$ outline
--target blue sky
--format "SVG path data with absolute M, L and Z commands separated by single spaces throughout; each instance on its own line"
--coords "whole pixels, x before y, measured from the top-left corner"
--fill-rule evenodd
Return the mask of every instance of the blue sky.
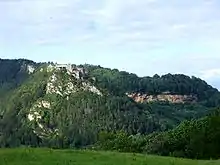
M 220 0 L 104 0 L 0 0 L 0 58 L 26 58 L 38 61 L 56 61 L 60 63 L 74 63 L 78 64 L 83 63 L 98 64 L 104 66 L 136 73 L 141 76 L 147 75 L 171 73 L 181 73 L 198 76 L 204 79 L 216 87 L 220 87 L 220 24 Z

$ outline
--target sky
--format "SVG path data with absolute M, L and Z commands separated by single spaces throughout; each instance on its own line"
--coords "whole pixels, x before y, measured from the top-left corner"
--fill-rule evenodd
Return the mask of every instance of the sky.
M 97 64 L 106 67 L 115 68 L 134 73 L 140 76 L 151 76 L 157 73 L 160 75 L 168 73 L 181 73 L 202 78 L 212 85 L 220 89 L 220 1 L 218 0 L 105 0 L 0 0 L 0 58 L 25 58 L 37 61 L 52 61 L 60 63 L 88 64 Z

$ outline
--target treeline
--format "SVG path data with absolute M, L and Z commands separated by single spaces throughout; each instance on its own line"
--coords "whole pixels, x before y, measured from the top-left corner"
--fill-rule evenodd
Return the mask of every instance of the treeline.
M 95 77 L 96 79 L 95 84 L 101 88 L 106 89 L 110 92 L 115 95 L 123 95 L 128 92 L 134 92 L 145 93 L 154 95 L 163 93 L 164 92 L 170 92 L 171 94 L 192 95 L 197 96 L 199 102 L 206 106 L 213 107 L 220 105 L 220 95 L 217 89 L 213 88 L 204 81 L 199 78 L 195 77 L 191 77 L 181 74 L 167 74 L 162 76 L 156 75 L 152 77 L 138 77 L 137 75 L 123 71 L 120 71 L 116 69 L 109 69 L 99 66 L 87 65 L 83 65 L 89 72 L 89 78 Z
M 214 159 L 218 159 L 220 154 L 220 118 L 220 111 L 216 110 L 215 112 L 208 116 L 204 118 L 197 120 L 185 121 L 173 130 L 168 131 L 159 133 L 155 133 L 145 136 L 139 134 L 135 135 L 130 135 L 123 132 L 111 133 L 107 132 L 103 132 L 99 134 L 99 141 L 95 147 L 95 148 L 99 149 L 110 150 L 115 150 L 123 152 L 138 152 L 150 154 L 155 154 L 165 156 L 171 156 L 187 158 L 198 159 L 208 159 L 212 158 Z

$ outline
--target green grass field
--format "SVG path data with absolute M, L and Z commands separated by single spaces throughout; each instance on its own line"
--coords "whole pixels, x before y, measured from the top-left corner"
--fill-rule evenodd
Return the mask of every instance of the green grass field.
M 220 165 L 220 161 L 201 161 L 193 160 L 179 159 L 153 156 L 149 156 L 137 154 L 128 154 L 108 152 L 81 151 L 69 150 L 61 150 L 39 149 L 0 149 L 0 165 Z

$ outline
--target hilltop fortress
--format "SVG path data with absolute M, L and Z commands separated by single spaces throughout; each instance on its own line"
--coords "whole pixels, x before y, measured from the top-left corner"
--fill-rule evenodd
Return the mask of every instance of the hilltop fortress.
M 83 67 L 78 67 L 77 65 L 73 64 L 59 64 L 55 63 L 57 64 L 50 64 L 47 69 L 48 71 L 49 72 L 55 70 L 53 69 L 59 70 L 63 70 L 68 71 L 66 72 L 70 75 L 72 75 L 77 79 L 82 79 L 86 76 L 87 72 Z
M 76 77 L 78 79 L 83 79 L 83 78 L 86 74 L 86 72 L 84 68 L 83 67 L 79 67 L 73 64 L 56 64 L 55 66 L 56 68 L 62 70 L 62 69 L 66 70 L 69 74 L 75 75 L 73 76 Z

